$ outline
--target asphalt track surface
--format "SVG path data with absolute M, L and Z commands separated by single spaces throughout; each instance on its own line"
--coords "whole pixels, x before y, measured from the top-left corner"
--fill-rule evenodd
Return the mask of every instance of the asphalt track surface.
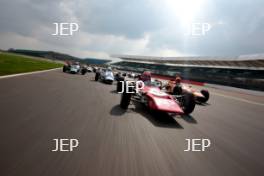
M 78 75 L 66 74 L 59 70 L 49 72 L 3 79 L 0 80 L 0 176 L 73 176 L 77 175 L 84 176 L 176 176 L 208 175 L 231 176 L 247 176 L 263 175 L 264 163 L 264 114 L 264 96 L 255 96 L 209 88 L 211 97 L 207 105 L 197 105 L 191 116 L 179 117 L 171 117 L 164 114 L 155 114 L 146 111 L 139 105 L 131 105 L 127 113 L 119 108 L 120 96 L 114 92 L 116 87 L 93 81 L 93 73 L 84 76 Z M 79 146 L 71 152 L 51 152 L 55 145 L 52 138 L 78 138 Z M 211 146 L 203 152 L 185 152 L 187 145 L 186 138 L 206 138 L 211 140 Z

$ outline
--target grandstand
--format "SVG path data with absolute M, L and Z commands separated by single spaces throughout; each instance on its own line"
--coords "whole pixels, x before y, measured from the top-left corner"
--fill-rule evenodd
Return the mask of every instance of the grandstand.
M 141 72 L 145 70 L 148 70 L 156 74 L 167 76 L 174 76 L 177 74 L 179 74 L 185 79 L 216 84 L 226 85 L 243 88 L 259 90 L 264 91 L 264 55 L 247 55 L 236 57 L 231 58 L 209 57 L 152 57 L 142 56 L 120 55 L 113 55 L 112 57 L 120 58 L 122 61 L 111 64 L 118 68 L 132 71 Z

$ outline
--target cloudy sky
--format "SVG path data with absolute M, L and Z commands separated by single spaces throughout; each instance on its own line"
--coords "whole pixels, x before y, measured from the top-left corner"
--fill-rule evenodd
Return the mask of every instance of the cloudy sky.
M 0 49 L 14 48 L 44 50 L 51 50 L 66 53 L 80 57 L 93 57 L 108 58 L 110 54 L 124 54 L 158 56 L 233 56 L 247 54 L 264 53 L 264 0 L 218 0 L 0 0 Z M 78 23 L 80 29 L 71 36 L 56 36 L 52 35 L 55 31 L 55 25 L 52 23 Z M 205 28 L 209 30 L 200 36 L 201 30 L 202 24 L 209 24 L 211 29 Z

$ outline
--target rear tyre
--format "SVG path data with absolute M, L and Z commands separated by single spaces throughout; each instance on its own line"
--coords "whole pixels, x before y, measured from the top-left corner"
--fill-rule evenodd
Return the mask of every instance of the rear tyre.
M 95 77 L 95 81 L 98 81 L 99 79 L 100 73 L 96 72 Z
M 203 103 L 206 103 L 208 100 L 210 95 L 209 94 L 208 90 L 201 90 L 201 94 L 203 94 L 204 98 L 201 99 L 202 104 Z
M 122 91 L 122 87 L 123 85 L 122 81 L 124 81 L 124 78 L 122 77 L 118 79 L 120 80 L 117 81 L 117 86 L 116 90 L 117 92 L 121 92 Z
M 182 108 L 185 114 L 187 115 L 193 112 L 193 111 L 195 107 L 195 100 L 194 95 L 190 93 L 187 93 L 183 95 L 182 100 Z
M 173 89 L 173 95 L 182 95 L 182 88 L 183 87 L 179 86 L 176 85 Z

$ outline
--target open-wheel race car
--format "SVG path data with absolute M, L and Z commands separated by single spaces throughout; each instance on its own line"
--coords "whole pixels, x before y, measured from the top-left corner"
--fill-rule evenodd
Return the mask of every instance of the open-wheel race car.
M 178 95 L 178 96 L 168 94 L 164 92 L 160 89 L 159 82 L 158 85 L 155 81 L 151 82 L 145 82 L 143 88 L 137 91 L 130 87 L 130 89 L 128 93 L 125 89 L 121 95 L 120 107 L 123 109 L 128 109 L 128 107 L 131 101 L 141 102 L 144 106 L 151 110 L 154 110 L 164 112 L 181 115 L 187 115 L 193 112 L 193 111 L 195 107 L 195 102 L 193 94 L 187 93 L 182 95 Z M 124 84 L 124 88 L 128 83 L 125 80 Z M 130 93 L 130 92 L 134 92 L 135 93 Z
M 203 89 L 200 91 L 195 90 L 192 86 L 190 86 L 182 84 L 177 84 L 177 80 L 170 80 L 165 87 L 168 93 L 172 94 L 173 95 L 179 95 L 187 93 L 193 94 L 194 97 L 196 102 L 199 103 L 206 103 L 208 100 L 210 95 L 208 91 L 208 90 Z
M 111 84 L 112 84 L 115 79 L 111 68 L 103 68 L 101 69 L 99 71 L 99 69 L 96 71 L 95 76 L 95 81 L 99 81 L 99 80 L 106 83 Z
M 87 72 L 93 72 L 93 68 L 89 66 L 85 67 Z
M 79 63 L 80 62 L 76 62 L 66 61 L 66 62 L 63 67 L 63 72 L 66 72 L 74 74 L 79 74 L 79 73 L 83 75 L 86 74 L 87 70 L 86 68 L 82 67 L 81 66 Z

